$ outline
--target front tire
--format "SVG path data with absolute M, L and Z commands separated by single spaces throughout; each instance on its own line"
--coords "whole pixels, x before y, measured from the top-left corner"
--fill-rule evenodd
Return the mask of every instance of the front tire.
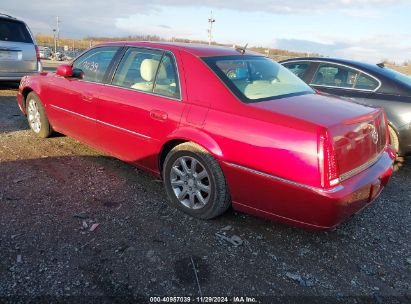
M 230 198 L 227 184 L 225 178 L 218 161 L 203 148 L 195 143 L 187 142 L 174 147 L 168 154 L 165 160 L 163 168 L 163 176 L 165 189 L 172 205 L 194 217 L 202 219 L 210 219 L 218 216 L 225 212 L 230 206 Z
M 38 137 L 46 138 L 50 136 L 52 132 L 52 129 L 47 116 L 43 105 L 38 96 L 33 92 L 28 94 L 26 101 L 26 113 L 28 122 L 31 129 Z

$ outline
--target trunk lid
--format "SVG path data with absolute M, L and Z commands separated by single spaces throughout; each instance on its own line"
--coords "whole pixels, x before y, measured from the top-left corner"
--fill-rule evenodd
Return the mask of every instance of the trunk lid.
M 349 102 L 337 97 L 319 94 L 308 94 L 305 95 L 279 99 L 251 104 L 251 106 L 297 118 L 317 125 L 326 129 L 332 141 L 336 160 L 340 176 L 340 180 L 344 180 L 366 168 L 374 162 L 385 148 L 387 142 L 386 125 L 386 120 L 383 110 L 369 107 Z
M 374 163 L 384 150 L 387 143 L 387 136 L 385 115 L 381 109 L 375 109 L 372 113 L 343 121 L 342 124 L 329 128 L 331 136 L 333 140 L 334 149 L 340 174 L 340 182 L 360 172 Z

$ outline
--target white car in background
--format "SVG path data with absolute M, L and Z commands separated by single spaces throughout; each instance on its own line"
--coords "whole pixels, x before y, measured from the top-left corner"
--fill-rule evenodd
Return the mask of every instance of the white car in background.
M 40 59 L 49 59 L 50 55 L 51 57 L 52 52 L 50 48 L 45 46 L 39 46 L 39 55 Z

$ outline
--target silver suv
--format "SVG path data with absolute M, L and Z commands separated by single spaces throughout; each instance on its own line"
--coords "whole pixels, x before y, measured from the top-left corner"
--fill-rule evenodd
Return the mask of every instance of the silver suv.
M 19 81 L 25 75 L 41 72 L 42 68 L 39 56 L 39 52 L 34 37 L 25 23 L 11 16 L 0 13 L 0 81 Z

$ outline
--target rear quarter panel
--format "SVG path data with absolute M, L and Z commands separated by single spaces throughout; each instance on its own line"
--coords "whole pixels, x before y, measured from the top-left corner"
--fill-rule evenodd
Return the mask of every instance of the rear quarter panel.
M 195 126 L 191 123 L 187 122 L 187 118 L 183 121 L 183 125 L 193 127 L 204 134 L 204 138 L 209 138 L 212 143 L 205 143 L 210 152 L 217 151 L 220 155 L 213 153 L 220 161 L 234 164 L 274 175 L 297 182 L 320 187 L 320 179 L 317 155 L 317 135 L 318 129 L 316 125 L 283 115 L 265 111 L 239 101 L 208 67 L 200 59 L 188 54 L 182 53 L 189 103 L 208 109 L 204 125 L 200 122 Z

